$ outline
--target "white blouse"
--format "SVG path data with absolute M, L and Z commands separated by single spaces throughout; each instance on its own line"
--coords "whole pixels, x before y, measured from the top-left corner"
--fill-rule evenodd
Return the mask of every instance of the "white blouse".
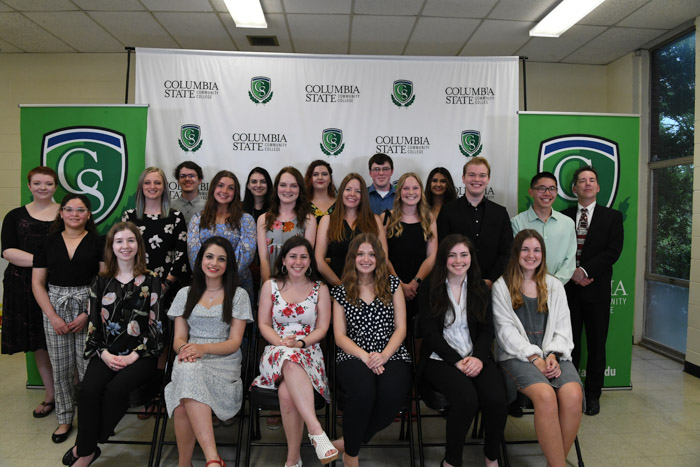
M 473 351 L 473 345 L 469 330 L 467 318 L 467 281 L 466 276 L 461 285 L 460 299 L 458 303 L 454 296 L 447 280 L 445 281 L 445 285 L 452 308 L 454 317 L 454 321 L 449 325 L 450 316 L 446 314 L 444 324 L 443 337 L 447 343 L 451 347 L 463 358 L 471 355 Z M 430 356 L 431 359 L 442 360 L 437 353 L 433 352 Z

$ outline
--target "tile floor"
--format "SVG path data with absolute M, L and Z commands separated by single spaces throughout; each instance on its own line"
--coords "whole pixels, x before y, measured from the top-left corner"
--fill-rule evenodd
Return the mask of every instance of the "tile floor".
M 632 365 L 633 391 L 606 391 L 601 400 L 602 413 L 594 417 L 584 416 L 578 433 L 586 467 L 606 466 L 663 467 L 700 466 L 700 380 L 683 372 L 681 365 L 641 347 L 634 346 Z M 0 413 L 0 467 L 57 466 L 63 454 L 75 440 L 75 431 L 68 441 L 59 446 L 51 442 L 50 435 L 57 425 L 55 415 L 35 420 L 30 413 L 42 397 L 42 391 L 25 389 L 25 361 L 23 355 L 1 355 L 0 360 L 0 393 L 5 403 Z M 102 447 L 104 453 L 94 466 L 128 467 L 147 465 L 148 448 L 109 444 Z M 409 466 L 407 451 L 403 449 L 363 449 L 359 455 L 364 466 Z M 512 466 L 544 466 L 546 462 L 538 445 L 514 445 L 507 447 Z M 139 421 L 133 416 L 127 416 L 116 429 L 119 436 L 134 439 L 149 439 L 153 421 Z M 283 448 L 257 448 L 252 453 L 251 466 L 283 466 L 285 453 Z M 534 437 L 532 417 L 518 419 L 509 418 L 506 433 L 506 439 L 526 439 Z M 437 440 L 444 436 L 444 421 L 434 418 L 424 424 L 427 440 Z M 480 447 L 465 447 L 464 465 L 483 466 L 483 455 Z M 426 448 L 426 466 L 437 466 L 443 455 L 443 448 Z M 161 466 L 177 466 L 177 452 L 175 447 L 166 446 Z M 229 428 L 217 428 L 218 439 L 232 440 L 238 423 Z M 311 448 L 303 448 L 302 453 L 306 465 L 318 465 Z M 388 440 L 395 439 L 398 432 L 397 423 L 377 436 Z M 284 440 L 282 431 L 272 432 L 263 428 L 265 439 Z M 221 450 L 230 467 L 234 464 L 235 451 L 230 448 Z M 201 453 L 196 450 L 194 466 L 204 466 Z M 576 465 L 576 456 L 573 448 L 568 458 L 569 465 Z M 168 436 L 173 439 L 171 423 Z

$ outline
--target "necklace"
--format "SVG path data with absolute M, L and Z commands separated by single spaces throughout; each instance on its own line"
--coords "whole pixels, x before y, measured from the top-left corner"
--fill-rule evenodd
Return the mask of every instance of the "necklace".
M 214 290 L 206 289 L 206 291 L 211 293 L 211 294 L 208 299 L 210 304 L 212 303 L 215 297 L 216 292 L 221 291 L 219 290 L 223 289 L 223 284 L 222 286 Z

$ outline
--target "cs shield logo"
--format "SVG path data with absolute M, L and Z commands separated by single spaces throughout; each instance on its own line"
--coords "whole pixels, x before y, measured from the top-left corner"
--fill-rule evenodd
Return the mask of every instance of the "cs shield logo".
M 483 148 L 480 133 L 480 131 L 474 130 L 466 130 L 461 133 L 460 145 L 459 148 L 462 154 L 466 157 L 474 157 L 478 156 L 481 152 Z
M 341 129 L 329 128 L 322 131 L 322 140 L 320 144 L 320 147 L 324 154 L 331 156 L 338 156 L 344 149 L 345 144 L 343 142 L 343 133 Z
M 557 177 L 559 188 L 559 196 L 568 203 L 577 199 L 571 188 L 573 173 L 580 167 L 589 165 L 595 168 L 598 173 L 600 190 L 597 201 L 606 206 L 611 207 L 616 197 L 619 185 L 620 161 L 618 144 L 611 140 L 592 135 L 563 135 L 546 140 L 541 143 L 538 158 L 538 171 L 549 171 Z
M 251 78 L 250 90 L 248 93 L 250 99 L 257 104 L 265 104 L 272 99 L 273 95 L 270 78 L 261 76 Z
M 52 168 L 57 172 L 59 179 L 59 186 L 55 197 L 60 200 L 67 192 L 86 195 L 91 202 L 93 219 L 96 224 L 107 218 L 114 210 L 123 194 L 126 182 L 127 164 L 127 150 L 124 135 L 109 129 L 90 127 L 61 128 L 43 136 L 41 163 Z
M 190 151 L 195 152 L 201 148 L 203 141 L 201 138 L 201 129 L 199 125 L 191 124 L 186 124 L 181 126 L 180 133 L 179 144 L 182 150 L 186 152 Z
M 401 107 L 407 107 L 413 104 L 415 100 L 415 96 L 413 92 L 413 82 L 408 80 L 396 80 L 393 84 L 392 100 L 395 105 Z

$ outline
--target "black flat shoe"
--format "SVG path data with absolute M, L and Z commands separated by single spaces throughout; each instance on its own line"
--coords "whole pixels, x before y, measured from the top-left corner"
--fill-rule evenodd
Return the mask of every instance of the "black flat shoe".
M 54 432 L 51 437 L 52 441 L 55 443 L 61 443 L 65 441 L 68 437 L 72 431 L 73 428 L 71 424 L 66 432 L 58 434 Z
M 597 399 L 590 399 L 586 400 L 586 407 L 585 414 L 591 416 L 597 415 L 600 411 L 600 406 L 599 399 L 595 398 Z
M 73 446 L 65 453 L 62 459 L 62 464 L 66 466 L 70 466 L 74 464 L 74 463 L 80 458 L 73 455 L 73 450 L 76 446 Z

